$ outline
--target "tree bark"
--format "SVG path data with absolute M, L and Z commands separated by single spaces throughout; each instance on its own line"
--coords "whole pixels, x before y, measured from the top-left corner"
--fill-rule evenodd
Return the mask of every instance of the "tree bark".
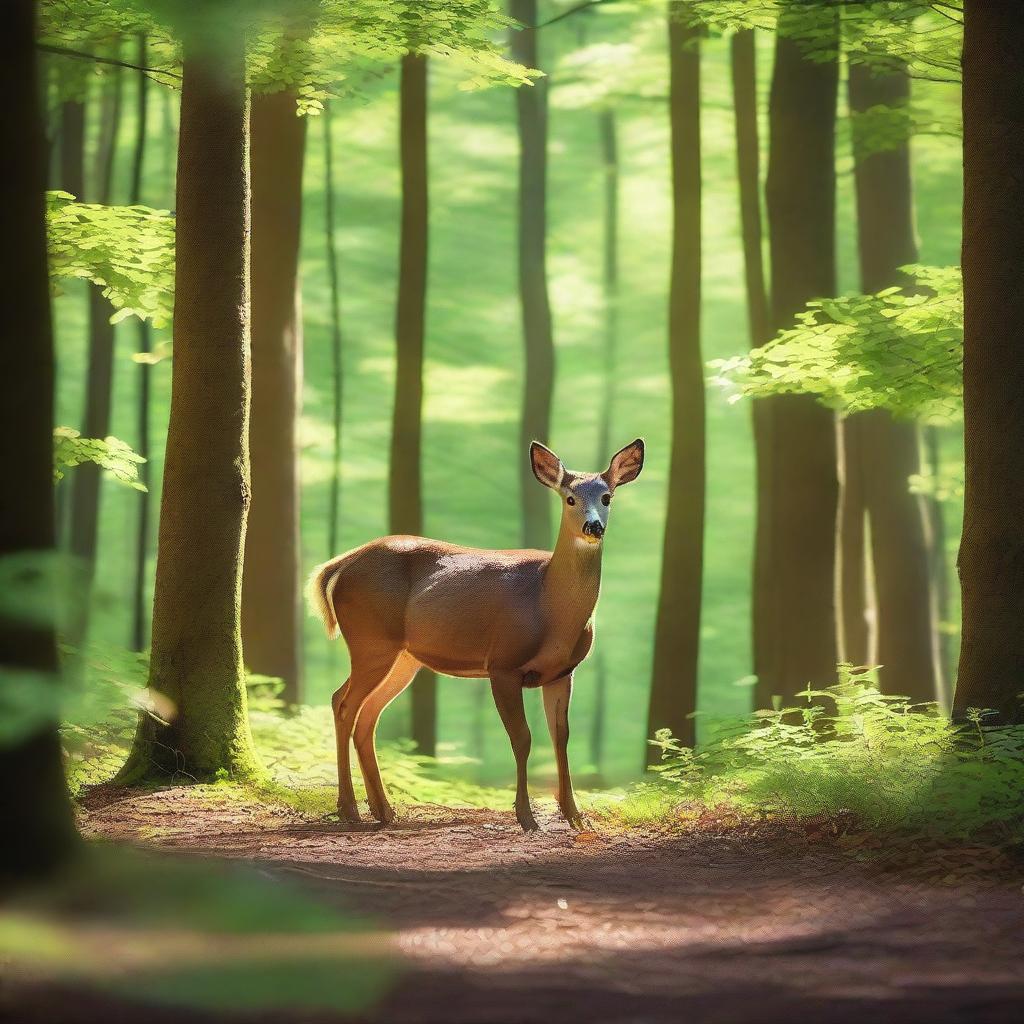
M 138 495 L 138 518 L 136 530 L 136 550 L 133 597 L 132 648 L 142 652 L 146 647 L 150 610 L 147 581 L 147 569 L 150 528 L 150 499 L 149 488 L 151 481 L 149 461 L 150 453 L 149 420 L 151 366 L 142 361 L 138 366 L 138 387 L 136 411 L 137 432 L 136 451 L 147 460 L 139 465 L 139 480 L 147 489 Z M 137 74 L 136 135 L 132 167 L 129 202 L 134 205 L 142 202 L 142 177 L 144 165 L 148 117 L 148 77 L 144 74 Z M 149 322 L 141 318 L 137 324 L 139 352 L 145 353 L 151 351 Z M 145 35 L 139 35 L 137 64 L 146 66 L 147 45 Z
M 962 591 L 963 634 L 953 713 L 961 719 L 970 707 L 992 709 L 996 714 L 989 722 L 1024 723 L 1024 514 L 1024 353 L 1021 348 L 1024 330 L 1024 175 L 1024 24 L 1018 5 L 1001 0 L 965 0 L 963 65 L 964 205 L 963 209 L 965 514 L 958 564 Z
M 283 91 L 252 97 L 250 151 L 252 199 L 251 287 L 252 295 L 252 401 L 250 439 L 252 498 L 246 534 L 242 597 L 242 638 L 245 661 L 250 671 L 284 680 L 283 699 L 290 705 L 301 700 L 301 632 L 299 502 L 297 426 L 301 408 L 302 331 L 300 310 L 299 257 L 302 203 L 302 179 L 307 118 L 297 116 L 295 93 Z
M 83 463 L 71 478 L 71 494 L 70 551 L 78 559 L 82 578 L 80 593 L 72 605 L 74 612 L 69 628 L 69 636 L 73 643 L 82 643 L 87 632 L 98 537 L 102 470 L 95 463 Z M 88 362 L 82 434 L 86 437 L 105 438 L 110 432 L 114 361 L 115 328 L 110 321 L 115 309 L 104 296 L 102 286 L 89 285 L 88 314 Z M 120 121 L 123 78 L 120 69 L 113 69 L 105 86 L 101 106 L 101 128 L 97 146 L 91 201 L 106 205 L 111 201 L 113 169 Z
M 66 100 L 61 103 L 59 150 L 60 166 L 60 188 L 73 195 L 81 202 L 84 197 L 85 103 L 79 100 Z
M 738 184 L 745 286 L 749 333 L 752 347 L 760 347 L 770 340 L 772 333 L 763 254 L 763 229 L 761 207 L 760 157 L 755 38 L 754 29 L 736 31 L 731 38 L 731 74 L 734 104 Z M 759 399 L 752 405 L 752 425 L 756 454 L 756 495 L 757 509 L 752 591 L 752 657 L 755 677 L 762 677 L 769 642 L 770 590 L 764 561 L 769 534 L 770 510 L 769 489 L 771 477 L 767 469 L 771 449 L 767 408 Z
M 45 146 L 39 105 L 35 37 L 35 4 L 28 0 L 12 0 L 5 11 L 4 30 L 0 35 L 0 88 L 8 106 L 2 129 L 4 172 L 0 177 L 0 207 L 4 212 L 4 244 L 0 249 L 0 280 L 6 333 L 0 348 L 0 460 L 16 487 L 5 488 L 0 506 L 0 562 L 7 564 L 7 579 L 16 579 L 35 594 L 44 579 L 49 589 L 54 558 L 53 421 L 55 366 L 48 281 L 44 189 L 46 180 Z M 29 709 L 33 717 L 18 730 L 12 709 L 5 708 L 5 724 L 10 733 L 0 745 L 0 815 L 8 840 L 0 845 L 0 882 L 12 884 L 53 871 L 75 850 L 76 838 L 64 776 L 56 722 L 46 709 L 52 705 L 59 675 L 54 620 L 45 623 L 17 614 L 22 600 L 8 591 L 0 615 L 0 703 L 10 686 L 28 688 L 37 707 Z
M 525 353 L 525 377 L 518 453 L 523 520 L 523 547 L 547 550 L 552 546 L 550 494 L 536 483 L 528 456 L 530 441 L 549 442 L 555 363 L 552 321 L 546 274 L 546 192 L 547 100 L 548 80 L 546 76 L 516 90 L 519 141 L 518 254 L 519 289 Z M 525 27 L 511 34 L 511 55 L 514 60 L 530 68 L 539 68 L 537 37 L 537 0 L 510 0 L 509 13 Z
M 863 434 L 861 476 L 870 528 L 878 642 L 872 660 L 879 664 L 879 682 L 883 692 L 907 695 L 916 701 L 934 701 L 940 699 L 936 658 L 936 632 L 925 511 L 921 498 L 909 491 L 909 477 L 921 471 L 918 429 L 914 422 L 898 420 L 882 409 L 849 418 L 860 421 Z M 893 149 L 867 155 L 854 152 L 861 282 L 862 291 L 873 293 L 905 280 L 898 269 L 917 260 L 909 141 Z M 906 69 L 877 75 L 863 65 L 851 64 L 849 71 L 849 96 L 851 112 L 863 111 L 878 105 L 895 106 L 910 103 L 910 79 Z
M 340 515 L 342 434 L 343 368 L 339 277 L 337 248 L 335 238 L 335 202 L 331 124 L 331 102 L 326 101 L 322 115 L 325 170 L 325 229 L 326 259 L 328 271 L 331 327 L 332 379 L 332 416 L 333 438 L 332 468 L 328 509 L 328 555 L 333 558 L 338 552 L 338 531 Z
M 822 685 L 834 681 L 837 656 L 835 601 L 835 545 L 838 490 L 834 415 L 811 396 L 785 395 L 764 401 L 770 449 L 764 464 L 770 508 L 761 538 L 764 549 L 757 559 L 767 596 L 768 620 L 761 631 L 766 648 L 755 694 L 758 707 L 770 707 L 776 695 L 787 701 L 808 684 Z M 776 331 L 788 327 L 810 299 L 835 293 L 835 194 L 834 133 L 838 78 L 838 62 L 805 59 L 797 42 L 785 34 L 787 21 L 802 12 L 782 11 L 770 94 L 770 153 L 766 189 L 772 275 L 772 326 Z M 822 29 L 838 43 L 836 10 L 821 10 Z
M 175 712 L 167 725 L 143 713 L 121 783 L 163 780 L 171 774 L 196 780 L 252 778 L 259 772 L 249 730 L 240 633 L 242 557 L 250 491 L 248 449 L 250 374 L 249 339 L 249 183 L 244 41 L 240 35 L 222 37 L 215 46 L 196 30 L 184 37 L 176 206 L 177 248 L 172 393 L 160 515 L 149 687 L 172 702 Z
M 669 5 L 668 30 L 670 79 L 670 120 L 673 208 L 673 238 L 669 306 L 669 357 L 672 392 L 672 433 L 667 506 L 647 734 L 651 738 L 658 729 L 669 728 L 677 739 L 691 747 L 696 740 L 692 713 L 696 711 L 702 580 L 705 485 L 705 420 L 704 367 L 700 345 L 701 244 L 700 56 L 698 48 L 700 29 L 686 25 L 679 19 L 681 4 Z M 647 746 L 648 765 L 658 759 L 655 748 Z
M 421 458 L 422 438 L 423 364 L 428 261 L 427 71 L 427 58 L 410 52 L 402 58 L 400 102 L 400 153 L 402 177 L 402 207 L 399 280 L 396 319 L 396 384 L 392 431 L 389 485 L 389 521 L 391 533 L 421 535 L 423 531 L 422 476 Z M 437 676 L 422 668 L 412 684 L 412 736 L 419 751 L 432 756 L 436 751 L 437 707 Z
M 603 381 L 602 400 L 598 416 L 599 424 L 596 465 L 603 465 L 612 453 L 612 426 L 614 413 L 618 330 L 618 289 L 619 283 L 618 260 L 619 180 L 618 136 L 615 109 L 609 106 L 601 110 L 598 115 L 604 180 L 602 281 L 604 296 L 604 333 L 601 357 Z M 596 652 L 595 707 L 591 725 L 590 746 L 591 761 L 599 774 L 601 769 L 605 733 L 607 690 L 607 665 L 603 649 L 600 645 Z
M 839 484 L 839 500 L 837 526 L 837 647 L 839 660 L 855 666 L 864 666 L 873 661 L 875 648 L 871 627 L 874 616 L 867 576 L 868 565 L 866 542 L 867 535 L 866 480 L 870 455 L 865 449 L 867 427 L 861 414 L 854 414 L 837 422 L 837 465 Z

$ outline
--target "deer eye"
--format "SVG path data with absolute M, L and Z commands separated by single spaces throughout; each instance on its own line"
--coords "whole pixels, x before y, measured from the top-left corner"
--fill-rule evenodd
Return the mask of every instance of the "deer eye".
M 575 506 L 576 502 L 574 497 L 570 495 L 566 498 L 568 506 Z
M 601 501 L 604 506 L 609 506 L 611 498 L 610 493 L 606 493 L 602 495 Z

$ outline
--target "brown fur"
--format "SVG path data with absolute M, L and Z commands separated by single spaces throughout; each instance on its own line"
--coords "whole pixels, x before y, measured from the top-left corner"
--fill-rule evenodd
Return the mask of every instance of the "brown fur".
M 344 635 L 352 658 L 352 674 L 333 699 L 338 745 L 340 814 L 358 821 L 349 763 L 349 738 L 354 734 L 371 812 L 383 822 L 394 818 L 377 767 L 373 736 L 380 713 L 411 681 L 420 665 L 454 677 L 490 678 L 495 701 L 510 737 L 517 764 L 517 814 L 524 828 L 535 828 L 526 790 L 526 763 L 531 739 L 523 710 L 522 687 L 541 686 L 559 768 L 559 806 L 570 821 L 578 821 L 567 763 L 568 709 L 573 669 L 585 659 L 593 644 L 592 616 L 600 591 L 602 533 L 587 535 L 598 522 L 603 533 L 609 510 L 601 498 L 639 474 L 643 459 L 643 444 L 638 440 L 615 456 L 605 474 L 566 473 L 552 452 L 537 444 L 531 453 L 536 474 L 562 497 L 562 519 L 555 551 L 475 549 L 414 536 L 386 536 L 318 566 L 309 579 L 309 599 L 330 637 Z

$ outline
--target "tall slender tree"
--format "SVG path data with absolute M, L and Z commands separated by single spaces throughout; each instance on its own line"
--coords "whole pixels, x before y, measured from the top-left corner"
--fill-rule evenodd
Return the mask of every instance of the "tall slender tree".
M 896 420 L 886 410 L 875 410 L 847 418 L 860 432 L 858 476 L 870 527 L 872 577 L 875 585 L 877 637 L 872 660 L 880 664 L 879 679 L 883 690 L 927 702 L 939 697 L 935 644 L 936 635 L 925 512 L 921 498 L 909 491 L 909 477 L 921 471 L 918 429 L 913 422 Z M 855 174 L 861 290 L 872 293 L 904 281 L 898 269 L 917 260 L 909 141 L 875 154 L 861 152 L 855 130 Z M 849 67 L 849 106 L 854 115 L 878 106 L 905 107 L 910 101 L 910 80 L 905 66 L 880 74 L 856 62 Z
M 971 707 L 991 709 L 999 723 L 1024 723 L 1024 536 L 1024 356 L 1020 348 L 1024 327 L 1024 291 L 1020 286 L 1024 257 L 1024 21 L 1016 4 L 986 0 L 965 0 L 963 62 L 964 190 L 962 267 L 964 282 L 964 422 L 966 479 L 964 524 L 959 556 L 963 620 L 962 644 L 953 713 L 962 718 Z
M 770 311 L 763 255 L 763 231 L 761 205 L 760 151 L 758 119 L 755 30 L 745 28 L 734 33 L 730 41 L 731 75 L 734 104 L 738 184 L 748 328 L 752 347 L 764 345 L 772 336 Z M 752 647 L 755 675 L 759 677 L 766 671 L 763 661 L 769 640 L 761 632 L 766 628 L 770 603 L 769 577 L 760 560 L 766 557 L 770 517 L 768 458 L 770 451 L 769 422 L 766 405 L 756 400 L 752 407 L 752 424 L 756 450 L 758 454 L 756 488 L 757 511 L 752 603 Z
M 331 335 L 332 379 L 332 413 L 333 443 L 331 481 L 328 508 L 328 554 L 331 558 L 338 553 L 338 531 L 340 515 L 341 485 L 343 379 L 342 340 L 338 258 L 335 230 L 335 202 L 331 102 L 326 101 L 322 115 L 324 162 L 325 225 L 325 244 L 328 275 Z
M 677 0 L 669 5 L 668 24 L 670 83 L 669 115 L 670 119 L 673 208 L 673 240 L 669 305 L 669 358 L 672 393 L 672 432 L 667 509 L 648 721 L 648 737 L 666 726 L 687 746 L 696 741 L 692 713 L 696 711 L 702 581 L 705 489 L 705 418 L 704 369 L 700 343 L 701 253 L 700 28 L 683 20 L 685 5 Z M 655 748 L 647 746 L 648 764 L 656 758 Z
M 198 780 L 251 777 L 259 772 L 249 730 L 240 633 L 242 557 L 249 498 L 249 255 L 250 205 L 244 35 L 199 14 L 183 30 L 183 65 L 177 177 L 176 264 L 172 393 L 160 515 L 149 685 L 174 706 L 169 722 L 144 713 L 119 781 L 133 783 L 179 774 Z
M 422 468 L 422 420 L 424 344 L 428 262 L 427 59 L 424 55 L 411 52 L 402 57 L 400 95 L 400 154 L 402 185 L 402 208 L 396 330 L 397 362 L 389 479 L 389 522 L 391 533 L 418 535 L 423 533 Z M 422 668 L 412 685 L 412 736 L 420 752 L 432 755 L 436 752 L 437 707 L 437 676 Z
M 252 309 L 252 407 L 250 441 L 252 500 L 246 533 L 242 597 L 242 637 L 245 662 L 252 671 L 284 680 L 283 699 L 293 705 L 301 698 L 301 630 L 299 504 L 299 480 L 296 431 L 301 404 L 302 335 L 300 309 L 299 268 L 303 169 L 307 118 L 297 116 L 296 94 L 288 90 L 252 96 L 250 154 L 252 189 L 252 244 L 251 267 Z
M 147 489 L 139 493 L 135 567 L 133 590 L 132 647 L 138 651 L 145 650 L 149 620 L 149 608 L 147 578 L 150 528 L 150 495 L 148 489 L 151 482 L 149 466 L 150 446 L 149 426 L 151 367 L 147 359 L 138 363 L 138 387 L 136 411 L 137 427 L 136 451 L 147 460 L 139 466 L 139 480 Z M 142 187 L 148 120 L 148 77 L 141 73 L 137 75 L 136 132 L 129 195 L 130 204 L 139 204 L 142 200 Z M 140 318 L 137 327 L 139 352 L 145 354 L 151 350 L 151 333 L 148 321 Z M 147 44 L 145 35 L 139 35 L 137 64 L 146 66 Z
M 531 440 L 549 441 L 555 366 L 552 320 L 547 284 L 546 247 L 547 82 L 546 76 L 516 90 L 517 118 L 519 140 L 518 255 L 519 288 L 525 355 L 525 373 L 519 443 L 520 475 L 524 547 L 546 549 L 551 546 L 551 514 L 549 497 L 544 488 L 537 487 L 527 454 Z M 509 12 L 523 27 L 512 32 L 511 51 L 513 59 L 529 68 L 540 68 L 537 37 L 537 0 L 510 0 Z
M 599 427 L 595 465 L 602 465 L 612 450 L 612 425 L 615 408 L 618 335 L 619 271 L 618 267 L 619 183 L 620 172 L 617 121 L 615 108 L 607 103 L 598 113 L 601 154 L 604 184 L 602 278 L 604 310 L 604 328 L 601 358 L 603 385 L 598 419 Z M 607 667 L 603 646 L 596 651 L 596 679 L 594 712 L 591 725 L 590 747 L 591 761 L 599 772 L 602 759 L 606 716 L 607 684 Z
M 0 347 L 0 460 L 17 486 L 5 488 L 0 503 L 0 562 L 6 566 L 5 577 L 35 597 L 40 589 L 49 592 L 54 545 L 53 424 L 55 369 L 48 280 L 44 193 L 46 177 L 45 143 L 39 106 L 35 35 L 35 4 L 30 0 L 13 0 L 4 11 L 4 30 L 0 35 L 0 88 L 9 107 L 0 129 L 4 155 L 0 186 L 0 207 L 3 211 L 3 243 L 0 247 L 0 282 L 6 335 Z M 0 847 L 0 883 L 10 884 L 54 869 L 67 858 L 75 846 L 75 832 L 63 773 L 60 745 L 52 711 L 58 668 L 54 621 L 41 621 L 23 611 L 35 601 L 22 599 L 9 584 L 0 609 L 0 704 L 4 705 L 5 736 L 0 744 L 0 812 L 8 838 Z M 5 700 L 16 690 L 32 697 L 33 707 Z M 16 712 L 29 716 L 19 723 Z
M 834 677 L 837 652 L 835 601 L 835 541 L 838 494 L 835 417 L 810 395 L 783 395 L 764 401 L 766 426 L 758 457 L 765 488 L 766 520 L 759 528 L 755 589 L 766 597 L 754 610 L 766 618 L 754 631 L 764 649 L 754 660 L 758 667 L 757 706 L 771 706 L 774 696 L 790 698 L 810 682 L 820 686 Z M 790 33 L 794 22 L 807 12 L 786 7 L 780 15 L 769 104 L 770 145 L 766 192 L 770 239 L 772 328 L 784 329 L 811 298 L 834 294 L 836 285 L 834 139 L 838 81 L 837 59 L 810 59 Z M 819 8 L 821 42 L 838 48 L 838 17 L 835 7 Z
M 85 402 L 82 430 L 83 436 L 105 438 L 110 432 L 113 385 L 115 330 L 110 321 L 115 310 L 99 285 L 89 286 L 88 313 L 88 359 Z M 72 604 L 75 610 L 69 629 L 72 640 L 80 641 L 87 630 L 91 591 L 99 532 L 99 509 L 102 473 L 98 465 L 86 462 L 71 479 L 70 551 L 79 559 L 83 574 L 81 597 Z M 100 111 L 100 129 L 96 147 L 91 200 L 101 204 L 110 204 L 112 193 L 113 171 L 121 117 L 123 74 L 116 68 L 110 72 L 104 85 Z

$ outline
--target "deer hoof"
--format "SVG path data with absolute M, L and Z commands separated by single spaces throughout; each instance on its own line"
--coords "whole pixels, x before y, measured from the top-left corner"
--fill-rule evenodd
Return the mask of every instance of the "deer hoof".
M 396 816 L 394 809 L 388 804 L 384 804 L 383 807 L 375 806 L 370 806 L 371 814 L 383 825 L 389 825 L 395 820 Z
M 528 803 L 525 807 L 516 806 L 516 817 L 524 832 L 528 833 L 538 831 L 539 827 Z
M 339 800 L 338 805 L 338 816 L 343 820 L 352 823 L 358 823 L 360 820 L 358 809 L 354 801 L 351 802 Z

